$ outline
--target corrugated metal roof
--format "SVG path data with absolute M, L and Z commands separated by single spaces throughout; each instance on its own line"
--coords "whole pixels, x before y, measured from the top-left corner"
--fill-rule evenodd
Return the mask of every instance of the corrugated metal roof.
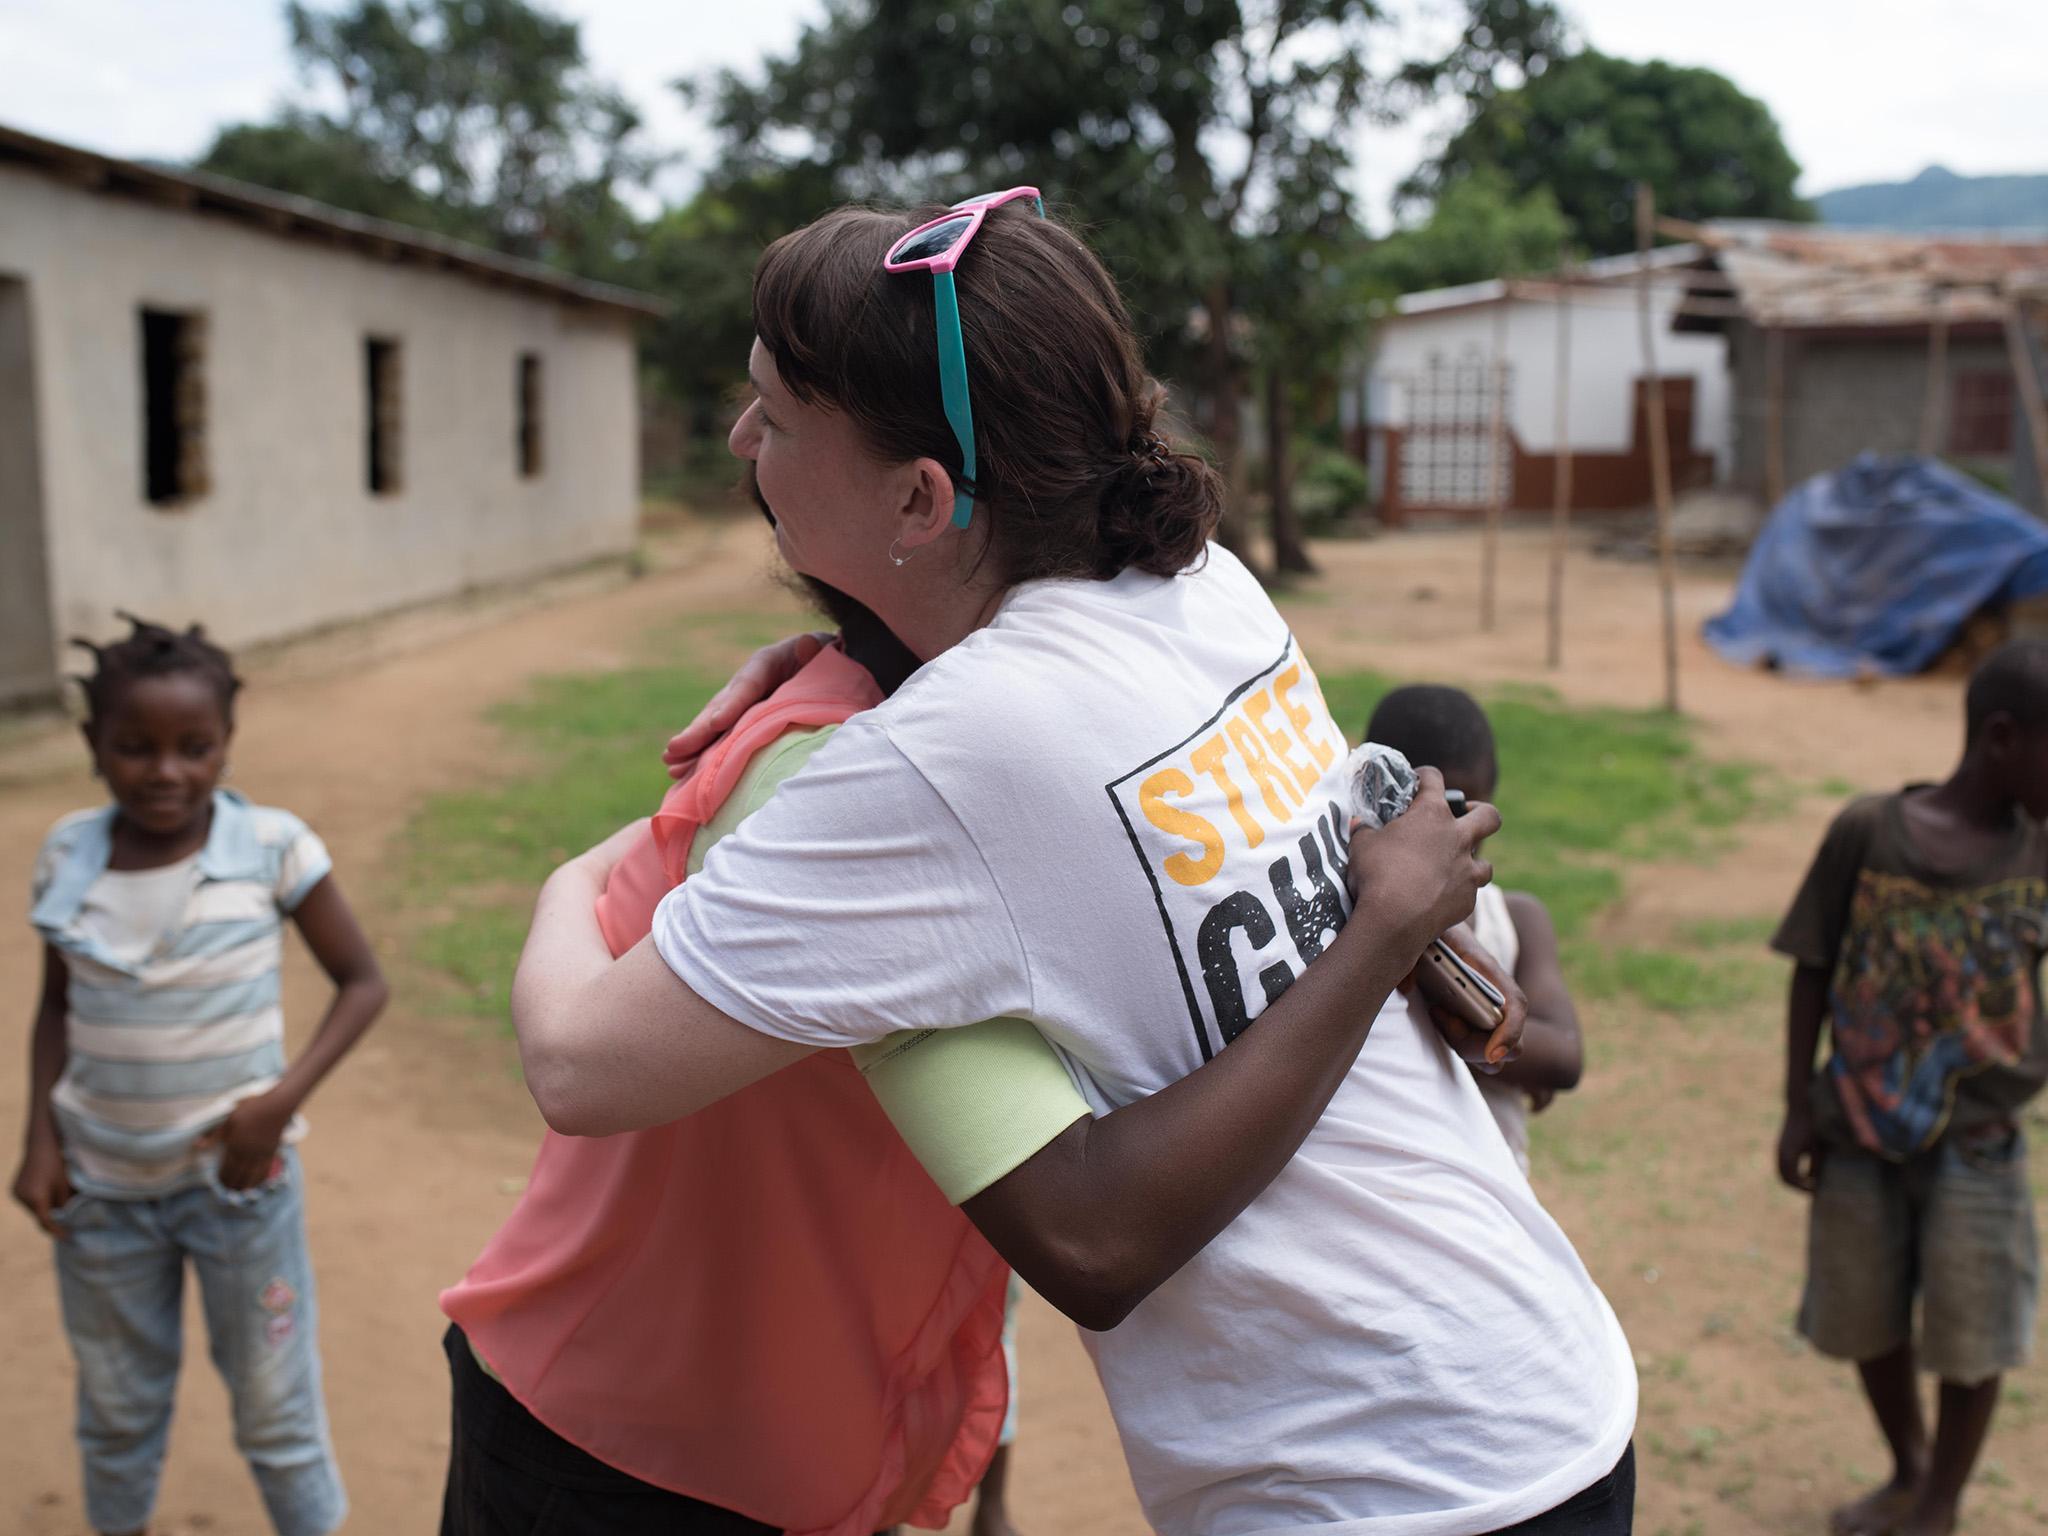
M 347 247 L 377 259 L 458 272 L 483 282 L 541 293 L 556 300 L 610 308 L 645 317 L 660 317 L 671 308 L 663 299 L 620 287 L 581 279 L 541 264 L 522 260 L 408 226 L 355 214 L 307 199 L 200 172 L 170 170 L 112 158 L 0 125 L 0 165 L 24 165 L 98 194 L 129 197 L 199 214 L 230 217 L 280 235 Z
M 1561 274 L 1547 273 L 1509 279 L 1495 279 L 1402 295 L 1393 302 L 1396 316 L 1415 316 L 1495 303 L 1505 299 L 1554 300 Z M 1569 277 L 1573 285 L 1608 285 L 1632 279 L 1646 266 L 1653 271 L 1682 268 L 1696 263 L 1704 253 L 1701 246 L 1690 243 L 1653 248 L 1646 260 L 1633 253 L 1597 258 L 1574 266 Z

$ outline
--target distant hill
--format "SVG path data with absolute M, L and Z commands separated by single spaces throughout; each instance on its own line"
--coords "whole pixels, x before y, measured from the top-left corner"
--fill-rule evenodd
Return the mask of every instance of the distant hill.
M 1821 221 L 1828 225 L 1906 230 L 1953 229 L 2021 231 L 2048 230 L 2048 174 L 1984 176 L 1962 176 L 1939 166 L 1931 166 L 1907 182 L 1855 186 L 1825 193 L 1814 199 Z

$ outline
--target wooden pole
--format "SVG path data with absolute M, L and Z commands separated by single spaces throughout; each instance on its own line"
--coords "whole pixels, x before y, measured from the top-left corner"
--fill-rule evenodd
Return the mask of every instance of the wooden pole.
M 1647 182 L 1637 183 L 1636 212 L 1639 262 L 1638 285 L 1640 326 L 1646 378 L 1646 411 L 1658 540 L 1658 561 L 1662 606 L 1666 709 L 1676 713 L 1679 708 L 1675 582 L 1675 551 L 1672 523 L 1672 495 L 1664 395 L 1655 352 L 1652 273 L 1649 261 L 1655 221 L 1653 190 Z
M 1918 451 L 1924 457 L 1934 457 L 1940 450 L 1945 415 L 1948 327 L 1945 297 L 1938 289 L 1933 295 L 1933 315 L 1930 327 L 1929 358 Z
M 2009 299 L 2005 309 L 2004 322 L 2009 354 L 2028 428 L 2033 457 L 2034 483 L 2043 495 L 2048 495 L 2048 402 L 2044 402 L 2042 384 L 2026 329 L 2020 301 Z
M 1768 508 L 1774 509 L 1785 493 L 1784 417 L 1784 337 L 1781 328 L 1771 327 L 1765 331 L 1767 384 L 1766 500 Z
M 1492 402 L 1488 442 L 1489 464 L 1489 492 L 1483 537 L 1480 612 L 1480 629 L 1490 632 L 1495 628 L 1498 548 L 1508 477 L 1503 471 L 1506 335 L 1511 288 L 1504 280 L 1502 296 L 1496 305 L 1493 329 L 1491 374 Z
M 1556 364 L 1554 391 L 1556 415 L 1553 496 L 1553 515 L 1549 573 L 1547 662 L 1551 669 L 1561 667 L 1565 565 L 1568 542 L 1572 468 L 1569 413 L 1572 272 L 1569 246 L 1560 246 L 1558 266 Z

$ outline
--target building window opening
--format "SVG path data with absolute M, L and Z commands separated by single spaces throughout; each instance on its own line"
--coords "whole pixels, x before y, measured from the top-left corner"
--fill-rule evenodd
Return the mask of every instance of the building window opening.
M 373 495 L 392 495 L 402 489 L 403 472 L 401 347 L 396 340 L 369 338 L 365 347 L 367 398 L 366 476 L 368 488 Z
M 526 353 L 519 356 L 517 374 L 517 449 L 518 471 L 522 478 L 537 478 L 543 471 L 543 377 L 542 360 L 538 354 Z
M 157 506 L 174 506 L 204 495 L 210 488 L 206 454 L 205 321 L 202 315 L 144 308 L 140 311 L 143 380 L 144 488 L 147 500 Z

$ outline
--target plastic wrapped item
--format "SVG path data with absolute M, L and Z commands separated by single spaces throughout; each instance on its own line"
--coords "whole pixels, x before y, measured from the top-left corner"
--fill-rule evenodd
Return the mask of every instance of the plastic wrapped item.
M 1372 830 L 1382 828 L 1409 809 L 1419 788 L 1419 775 L 1399 749 L 1368 741 L 1351 754 L 1344 765 L 1353 818 Z M 1470 967 L 1441 937 L 1432 941 L 1423 958 L 1422 974 L 1434 976 L 1434 984 L 1423 987 L 1432 1004 L 1452 1013 L 1484 1035 L 1499 1027 L 1506 999 L 1493 984 Z M 1496 1071 L 1502 1059 L 1489 1054 L 1481 1070 Z M 1462 814 L 1463 796 L 1454 801 L 1454 814 Z
M 1409 808 L 1420 784 L 1417 773 L 1399 749 L 1368 741 L 1352 752 L 1345 764 L 1345 774 L 1350 793 L 1352 817 L 1370 829 L 1382 828 Z

